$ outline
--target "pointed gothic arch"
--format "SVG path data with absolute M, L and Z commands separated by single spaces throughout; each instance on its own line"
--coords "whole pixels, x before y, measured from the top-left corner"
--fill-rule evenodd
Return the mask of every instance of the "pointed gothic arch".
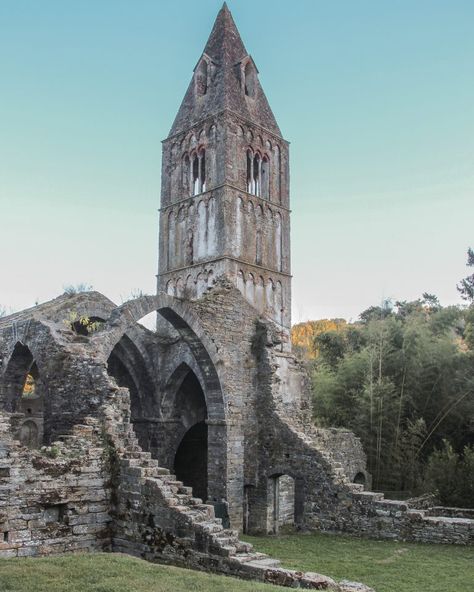
M 40 373 L 34 355 L 27 345 L 19 341 L 14 346 L 0 384 L 0 406 L 4 411 L 20 414 L 17 427 L 16 436 L 22 444 L 31 448 L 36 448 L 42 445 L 44 429 L 44 394 L 42 389 Z
M 2 387 L 0 391 L 0 402 L 1 406 L 5 411 L 12 412 L 16 412 L 23 393 L 23 390 L 29 373 L 35 363 L 33 355 L 29 347 L 21 342 L 17 342 L 13 349 L 3 376 Z
M 228 473 L 228 455 L 232 453 L 221 443 L 226 442 L 227 432 L 226 416 L 227 410 L 220 379 L 216 367 L 219 357 L 216 347 L 201 326 L 199 318 L 186 302 L 160 292 L 157 296 L 144 296 L 128 302 L 113 310 L 106 324 L 109 328 L 107 340 L 100 345 L 111 352 L 127 331 L 135 322 L 151 312 L 157 311 L 182 338 L 189 350 L 189 358 L 185 360 L 198 381 L 203 394 L 206 412 L 208 447 L 208 467 L 207 476 L 208 500 L 217 502 L 227 498 L 226 481 L 222 476 Z M 102 337 L 99 333 L 91 338 L 101 341 Z M 183 361 L 180 357 L 177 361 L 177 369 Z M 171 461 L 167 464 L 172 468 Z M 156 410 L 158 417 L 160 411 Z
M 193 488 L 193 495 L 205 500 L 208 498 L 208 457 L 214 453 L 208 449 L 208 428 L 207 421 L 208 417 L 206 400 L 199 376 L 200 373 L 196 363 L 181 361 L 169 378 L 164 389 L 161 404 L 161 410 L 162 423 L 159 428 L 166 434 L 166 438 L 161 438 L 163 449 L 157 451 L 157 457 L 176 474 L 178 480 L 182 481 L 185 485 Z
M 149 434 L 148 423 L 156 414 L 156 404 L 155 385 L 149 371 L 148 364 L 143 355 L 134 342 L 128 335 L 124 334 L 109 354 L 107 362 L 107 369 L 110 376 L 114 378 L 118 386 L 128 388 L 130 395 L 130 402 L 131 420 L 140 444 L 145 450 L 149 450 Z

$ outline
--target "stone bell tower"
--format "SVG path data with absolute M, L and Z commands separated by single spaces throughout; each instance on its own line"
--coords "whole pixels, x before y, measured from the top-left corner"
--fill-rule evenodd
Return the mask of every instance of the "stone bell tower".
M 193 76 L 167 139 L 163 143 L 158 290 L 183 298 L 198 298 L 222 275 L 231 280 L 254 307 L 288 331 L 291 324 L 290 313 L 291 301 L 289 180 L 289 145 L 283 138 L 259 81 L 257 67 L 245 48 L 228 7 L 224 4 L 217 17 L 206 46 L 195 67 Z

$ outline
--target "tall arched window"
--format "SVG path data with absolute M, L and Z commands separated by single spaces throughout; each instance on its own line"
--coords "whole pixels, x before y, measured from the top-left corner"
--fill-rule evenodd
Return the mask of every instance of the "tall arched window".
M 247 155 L 247 191 L 252 194 L 267 199 L 269 198 L 269 161 L 267 156 L 261 157 L 259 153 L 253 154 L 252 150 L 248 148 Z
M 264 156 L 261 163 L 261 196 L 266 199 L 269 199 L 269 161 L 267 156 Z
M 257 153 L 254 157 L 253 169 L 254 181 L 254 185 L 255 189 L 254 193 L 257 197 L 261 195 L 261 159 L 259 154 Z
M 206 191 L 206 171 L 205 150 L 201 149 L 196 153 L 192 157 L 192 165 L 191 169 L 192 175 L 192 195 L 197 195 L 201 193 Z
M 253 166 L 254 159 L 253 158 L 253 154 L 251 150 L 247 150 L 247 192 L 254 195 L 255 193 L 254 179 Z

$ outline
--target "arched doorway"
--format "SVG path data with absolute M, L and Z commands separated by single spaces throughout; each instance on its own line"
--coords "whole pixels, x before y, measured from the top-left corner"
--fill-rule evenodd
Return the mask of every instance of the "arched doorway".
M 176 452 L 174 463 L 174 471 L 178 480 L 182 481 L 187 486 L 192 487 L 193 495 L 205 501 L 207 496 L 208 435 L 206 421 L 201 421 L 190 428 L 185 434 L 180 443 Z
M 43 443 L 44 421 L 44 400 L 40 374 L 32 353 L 26 345 L 19 342 L 14 347 L 3 378 L 2 387 L 0 391 L 0 403 L 5 411 L 18 414 L 16 421 L 16 437 L 26 446 L 33 448 L 39 447 Z
M 366 479 L 366 475 L 362 472 L 358 472 L 355 476 L 353 480 L 354 483 L 357 484 L 362 485 L 364 488 L 365 489 L 367 481 Z
M 169 467 L 184 484 L 193 488 L 193 495 L 206 501 L 208 497 L 208 416 L 205 395 L 200 382 L 196 374 L 186 363 L 182 363 L 176 369 L 171 376 L 164 391 L 162 403 L 163 423 L 163 432 L 168 434 L 164 442 L 165 449 L 163 456 Z

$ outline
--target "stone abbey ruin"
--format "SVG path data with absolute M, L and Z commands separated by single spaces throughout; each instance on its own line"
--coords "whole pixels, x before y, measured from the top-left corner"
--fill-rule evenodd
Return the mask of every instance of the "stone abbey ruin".
M 97 292 L 66 294 L 44 304 L 0 319 L 0 557 L 38 556 L 56 553 L 102 550 L 130 553 L 150 560 L 307 589 L 364 590 L 363 586 L 278 568 L 278 561 L 257 552 L 239 539 L 239 533 L 276 533 L 283 527 L 352 533 L 358 536 L 444 543 L 473 544 L 474 521 L 453 509 L 415 508 L 371 491 L 362 445 L 350 431 L 313 427 L 308 383 L 304 368 L 292 354 L 289 335 L 291 293 L 289 211 L 289 151 L 261 87 L 255 63 L 245 49 L 226 4 L 221 9 L 163 149 L 158 286 L 157 295 L 140 297 L 118 306 Z M 137 322 L 151 312 L 157 312 L 157 331 L 148 330 Z

